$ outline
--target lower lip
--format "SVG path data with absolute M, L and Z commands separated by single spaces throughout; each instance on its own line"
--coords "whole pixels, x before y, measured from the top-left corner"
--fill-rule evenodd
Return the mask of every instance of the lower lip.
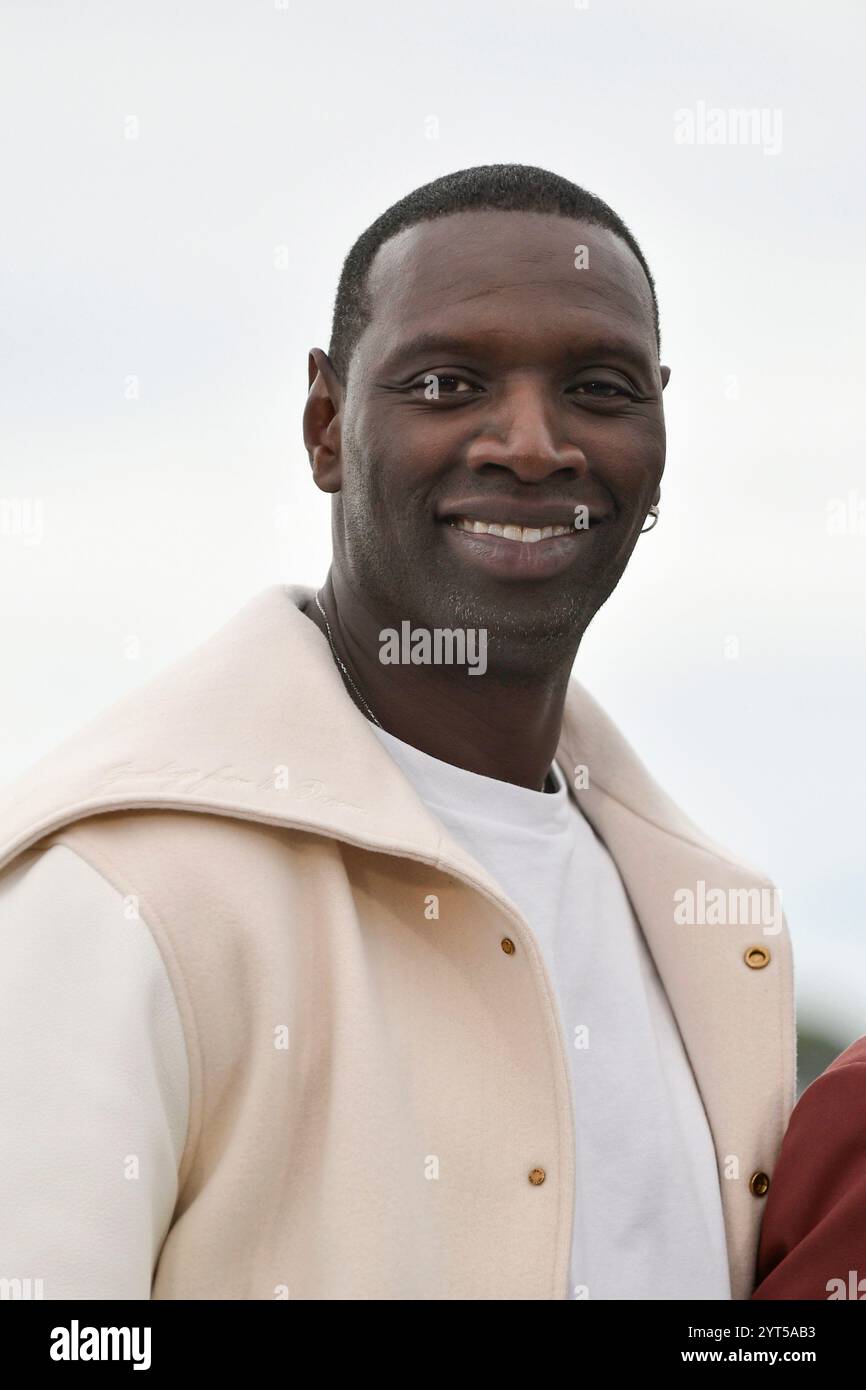
M 566 571 L 592 542 L 595 530 L 602 523 L 596 522 L 562 536 L 551 537 L 535 542 L 521 542 L 487 533 L 467 532 L 445 522 L 448 543 L 455 546 L 464 559 L 498 578 L 528 581 L 551 578 Z

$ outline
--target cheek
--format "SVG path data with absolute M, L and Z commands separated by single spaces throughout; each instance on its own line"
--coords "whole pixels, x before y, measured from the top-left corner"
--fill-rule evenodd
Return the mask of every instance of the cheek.
M 632 422 L 616 422 L 617 427 L 604 431 L 598 431 L 594 440 L 586 440 L 586 452 L 594 470 L 604 483 L 613 490 L 640 495 L 646 488 L 657 484 L 663 470 L 665 458 L 665 434 L 663 425 Z
M 459 455 L 460 437 L 447 441 L 440 421 L 423 420 L 410 410 L 389 412 L 363 412 L 354 417 L 343 436 L 344 476 L 349 487 L 381 501 L 387 501 L 398 511 L 402 503 L 413 508 L 428 498 L 439 477 Z
M 381 446 L 366 427 L 363 418 L 356 416 L 344 421 L 341 435 L 342 475 L 341 496 L 346 518 L 367 524 L 371 514 L 380 510 L 384 486 Z
M 362 407 L 349 412 L 344 420 L 341 441 L 347 473 L 351 475 L 353 485 L 364 487 L 379 475 L 391 471 L 399 441 L 379 412 L 374 412 L 369 408 Z

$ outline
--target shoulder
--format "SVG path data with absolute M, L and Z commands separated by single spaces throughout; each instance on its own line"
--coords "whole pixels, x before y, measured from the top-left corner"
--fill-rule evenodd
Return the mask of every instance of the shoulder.
M 94 950 L 111 959 L 118 968 L 126 961 L 140 968 L 150 963 L 152 969 L 158 962 L 149 934 L 137 911 L 134 898 L 126 894 L 82 854 L 66 843 L 47 843 L 19 855 L 0 874 L 0 928 L 9 949 L 10 940 L 19 940 L 30 953 L 37 942 L 73 959 Z
M 29 908 L 54 911 L 77 912 L 81 906 L 116 909 L 118 892 L 87 860 L 62 843 L 38 847 L 21 853 L 0 872 L 0 908 L 7 917 L 11 910 Z
M 118 1075 L 129 1065 L 133 1075 L 144 1074 L 156 1058 L 160 1085 L 176 1113 L 178 1131 L 184 1128 L 188 1079 L 187 1048 L 174 989 L 157 945 L 133 896 L 125 894 L 65 843 L 22 853 L 0 876 L 0 1031 L 17 1040 L 6 1066 L 33 1067 L 44 1077 L 45 1069 L 84 1068 L 92 1058 L 114 1056 Z M 63 1067 L 51 1062 L 57 1038 L 64 1039 Z

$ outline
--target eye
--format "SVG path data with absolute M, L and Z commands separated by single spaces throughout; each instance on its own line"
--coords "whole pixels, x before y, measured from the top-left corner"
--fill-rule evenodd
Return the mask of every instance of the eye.
M 634 393 L 624 384 L 611 382 L 598 379 L 594 379 L 580 383 L 572 389 L 576 393 L 582 393 L 588 398 L 601 401 L 606 400 L 615 400 L 621 397 L 628 399 L 634 399 Z
M 430 371 L 410 384 L 409 390 L 423 392 L 426 399 L 435 400 L 445 396 L 468 396 L 481 389 L 467 378 L 452 373 Z

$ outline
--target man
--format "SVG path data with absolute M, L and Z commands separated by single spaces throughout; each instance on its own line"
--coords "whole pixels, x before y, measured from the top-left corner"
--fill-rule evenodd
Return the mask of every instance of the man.
M 794 1097 L 794 1035 L 788 931 L 701 910 L 690 925 L 678 915 L 684 895 L 761 896 L 767 881 L 711 843 L 667 798 L 571 672 L 583 631 L 618 582 L 641 532 L 657 518 L 665 449 L 657 307 L 650 271 L 633 236 L 607 205 L 559 176 L 526 166 L 486 166 L 449 175 L 407 195 L 361 235 L 342 268 L 329 353 L 313 348 L 303 434 L 316 485 L 332 495 L 333 564 L 322 589 L 268 589 L 195 652 L 109 711 L 27 777 L 2 820 L 6 1056 L 11 1085 L 4 1142 L 3 1275 L 45 1277 L 45 1297 L 388 1299 L 747 1298 L 751 1292 L 763 1197 Z

